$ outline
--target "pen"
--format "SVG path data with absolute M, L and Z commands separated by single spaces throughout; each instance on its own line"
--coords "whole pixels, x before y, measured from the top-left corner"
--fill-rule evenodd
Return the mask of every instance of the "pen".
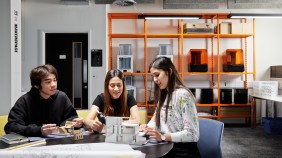
M 149 141 L 149 139 L 147 140 L 143 143 L 142 144 L 142 145 L 146 145 Z

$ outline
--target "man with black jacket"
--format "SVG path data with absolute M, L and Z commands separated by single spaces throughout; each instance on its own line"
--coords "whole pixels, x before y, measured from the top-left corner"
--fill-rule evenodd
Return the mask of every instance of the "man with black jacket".
M 6 133 L 17 133 L 28 137 L 33 136 L 42 136 L 50 134 L 56 132 L 58 126 L 66 125 L 65 124 L 66 121 L 76 121 L 75 127 L 81 127 L 83 121 L 78 116 L 75 109 L 74 109 L 70 100 L 64 92 L 57 90 L 57 80 L 58 76 L 57 71 L 52 65 L 45 65 L 39 66 L 33 69 L 30 74 L 31 85 L 32 87 L 30 91 L 19 98 L 11 110 L 8 117 L 8 121 L 4 128 Z

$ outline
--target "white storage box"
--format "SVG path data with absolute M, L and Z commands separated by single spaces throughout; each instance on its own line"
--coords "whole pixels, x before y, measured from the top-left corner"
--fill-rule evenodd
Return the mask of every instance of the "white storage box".
M 254 81 L 253 84 L 253 93 L 255 96 L 270 97 L 277 96 L 278 94 L 278 81 Z

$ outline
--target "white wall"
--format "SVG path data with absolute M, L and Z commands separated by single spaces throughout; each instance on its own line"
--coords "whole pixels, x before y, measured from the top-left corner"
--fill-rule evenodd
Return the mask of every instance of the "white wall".
M 106 36 L 107 27 L 106 29 L 106 5 L 96 5 L 91 1 L 90 5 L 67 5 L 63 4 L 58 0 L 23 0 L 22 4 L 23 30 L 23 73 L 22 82 L 24 91 L 29 91 L 30 87 L 29 72 L 38 65 L 43 64 L 42 57 L 43 57 L 42 42 L 42 32 L 62 32 L 64 33 L 89 32 L 89 59 L 91 56 L 90 49 L 103 49 L 103 67 L 97 68 L 90 68 L 90 59 L 88 64 L 90 69 L 89 78 L 89 104 L 93 104 L 92 103 L 97 94 L 103 92 L 103 85 L 106 68 Z
M 23 35 L 22 76 L 22 87 L 24 91 L 30 90 L 29 71 L 41 63 L 42 55 L 42 41 L 40 33 L 45 32 L 88 32 L 90 35 L 89 49 L 102 49 L 103 51 L 103 67 L 99 68 L 91 68 L 89 76 L 90 83 L 89 84 L 89 103 L 90 105 L 98 93 L 103 92 L 103 87 L 104 79 L 107 68 L 107 12 L 137 12 L 141 13 L 146 12 L 211 12 L 215 13 L 228 12 L 259 12 L 263 13 L 274 12 L 278 12 L 281 10 L 231 10 L 223 9 L 226 7 L 221 5 L 221 9 L 208 10 L 180 9 L 163 9 L 162 0 L 156 0 L 156 4 L 138 4 L 133 7 L 121 7 L 110 5 L 94 4 L 94 0 L 91 0 L 89 6 L 66 5 L 61 4 L 59 0 L 22 0 L 22 28 Z M 282 26 L 282 19 L 258 19 L 256 27 L 257 27 L 257 45 L 256 50 L 257 64 L 257 80 L 263 80 L 268 79 L 269 73 L 269 66 L 282 64 L 280 60 L 282 55 L 279 52 L 282 46 L 279 42 L 280 35 L 282 35 L 281 24 Z M 1 19 L 0 40 L 1 52 L 9 51 L 8 45 L 4 39 L 10 34 L 5 30 L 6 24 L 4 21 L 8 20 L 8 15 L 5 11 L 7 8 L 7 1 L 0 1 L 0 21 Z M 5 69 L 5 65 L 10 65 L 6 55 L 0 52 L 1 68 L 0 66 L 1 73 L 10 76 L 10 70 Z M 0 87 L 6 91 L 1 91 L 1 96 L 4 96 L 8 93 L 2 93 L 5 92 L 10 91 L 9 85 L 11 84 L 7 82 L 4 83 L 0 82 Z M 1 82 L 3 77 L 5 75 L 1 75 Z M 11 104 L 7 102 L 4 104 Z M 90 56 L 90 50 L 89 51 L 89 58 Z
M 275 65 L 282 65 L 282 44 L 281 40 L 282 34 L 282 18 L 278 18 L 280 19 L 257 19 L 256 39 L 257 43 L 256 45 L 257 55 L 257 61 L 256 59 L 257 65 L 257 80 L 269 80 L 270 76 L 270 66 Z
M 0 84 L 1 89 L 0 96 L 1 103 L 0 108 L 1 108 L 0 115 L 8 113 L 11 107 L 21 94 L 21 79 L 20 81 L 21 75 L 21 0 L 15 0 L 11 1 L 9 0 L 0 1 L 0 19 L 1 23 L 0 30 L 0 73 L 1 73 Z
M 0 115 L 8 113 L 10 108 L 11 102 L 10 98 L 11 96 L 11 71 L 10 67 L 11 63 L 10 57 L 11 59 L 10 48 L 10 40 L 11 42 L 10 34 L 11 30 L 10 23 L 10 0 L 4 0 L 0 1 L 0 52 L 0 88 L 1 86 L 0 97 L 1 101 L 0 108 Z

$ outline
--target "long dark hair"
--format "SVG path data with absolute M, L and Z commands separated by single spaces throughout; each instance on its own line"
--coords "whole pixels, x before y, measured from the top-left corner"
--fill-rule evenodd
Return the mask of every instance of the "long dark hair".
M 172 93 L 178 88 L 185 88 L 191 95 L 193 97 L 192 93 L 184 84 L 178 73 L 177 69 L 175 67 L 170 58 L 164 57 L 159 57 L 154 60 L 153 60 L 149 66 L 149 72 L 151 68 L 154 68 L 162 70 L 168 75 L 168 79 L 167 88 L 163 89 L 160 89 L 158 85 L 155 84 L 154 89 L 154 99 L 157 104 L 156 113 L 156 126 L 159 127 L 160 127 L 160 113 L 161 109 L 164 104 L 167 95 L 166 110 L 166 117 L 165 122 L 167 122 L 168 106 L 170 102 L 172 97 Z
M 120 106 L 117 115 L 120 116 L 124 117 L 128 117 L 130 116 L 129 111 L 127 105 L 127 92 L 125 84 L 125 79 L 123 74 L 120 70 L 116 69 L 111 69 L 113 70 L 108 71 L 106 75 L 104 86 L 104 94 L 105 100 L 104 115 L 107 116 L 114 116 L 115 113 L 114 110 L 111 99 L 111 96 L 109 92 L 109 88 L 108 88 L 110 80 L 115 77 L 117 77 L 122 80 L 123 88 L 122 94 L 121 95 L 118 100 L 121 105 Z

